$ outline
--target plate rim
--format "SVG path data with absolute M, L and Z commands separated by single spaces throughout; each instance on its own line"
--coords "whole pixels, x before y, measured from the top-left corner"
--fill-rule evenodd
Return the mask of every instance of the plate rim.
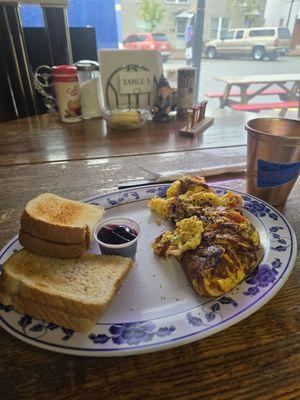
M 211 184 L 212 188 L 235 192 L 243 196 L 248 196 L 252 199 L 256 200 L 271 209 L 282 219 L 289 231 L 292 247 L 291 253 L 280 278 L 264 293 L 252 303 L 242 310 L 231 316 L 217 325 L 193 332 L 186 335 L 174 338 L 169 338 L 165 341 L 134 346 L 118 348 L 93 348 L 89 349 L 67 346 L 41 341 L 35 338 L 24 335 L 16 330 L 6 322 L 0 314 L 0 326 L 13 336 L 33 346 L 47 350 L 65 354 L 74 355 L 96 357 L 117 357 L 142 354 L 165 350 L 177 347 L 200 340 L 224 330 L 240 322 L 256 312 L 272 299 L 284 285 L 292 273 L 297 254 L 297 239 L 294 231 L 290 223 L 281 212 L 277 210 L 271 205 L 256 197 L 241 191 L 217 185 Z M 157 183 L 156 184 L 127 188 L 96 195 L 84 199 L 81 201 L 91 203 L 92 201 L 125 192 L 126 193 L 130 191 L 156 187 L 169 186 L 170 184 Z M 3 246 L 0 252 L 0 260 L 8 249 L 14 245 L 18 239 L 18 235 L 15 235 L 7 244 Z M 122 204 L 111 205 L 104 208 L 108 209 L 124 205 Z M 140 200 L 132 200 L 127 203 L 137 202 Z M 210 299 L 215 300 L 221 296 Z M 103 325 L 108 325 L 113 323 L 107 323 Z

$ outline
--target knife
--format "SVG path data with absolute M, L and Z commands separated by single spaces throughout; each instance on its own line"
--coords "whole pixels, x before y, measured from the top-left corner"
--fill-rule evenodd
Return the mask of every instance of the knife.
M 158 183 L 165 184 L 169 184 L 174 182 L 174 180 L 158 181 L 140 180 L 136 180 L 134 181 L 130 181 L 122 183 L 121 183 L 118 185 L 118 189 L 123 189 L 135 187 L 146 186 L 153 185 Z
M 168 171 L 160 174 L 158 178 L 150 180 L 138 180 L 125 182 L 118 185 L 118 189 L 122 189 L 134 187 L 145 186 L 160 183 L 164 184 L 171 183 L 176 180 L 185 175 L 198 175 L 203 177 L 221 175 L 227 173 L 237 172 L 242 171 L 246 169 L 246 163 L 237 163 L 239 164 L 223 165 L 215 167 L 208 167 L 201 169 L 196 170 L 176 171 Z

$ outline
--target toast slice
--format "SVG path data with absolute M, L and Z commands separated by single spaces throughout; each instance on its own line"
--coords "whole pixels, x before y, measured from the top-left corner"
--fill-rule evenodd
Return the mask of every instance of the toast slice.
M 86 248 L 85 242 L 81 242 L 76 244 L 68 244 L 58 243 L 43 239 L 37 238 L 24 231 L 21 229 L 19 233 L 19 241 L 22 246 L 26 249 L 34 253 L 42 256 L 58 258 L 76 258 L 81 256 L 85 252 Z
M 23 249 L 10 257 L 4 264 L 0 280 L 0 302 L 7 305 L 11 305 L 18 311 L 79 332 L 89 331 L 99 317 L 106 309 L 114 297 L 118 289 L 130 270 L 132 265 L 131 259 L 118 256 L 114 256 L 90 254 L 85 254 L 76 259 L 57 259 L 39 256 Z
M 77 244 L 84 241 L 87 249 L 92 240 L 92 236 L 93 230 L 104 214 L 104 208 L 102 207 L 66 199 L 51 193 L 43 193 L 28 202 L 21 217 L 21 228 L 26 232 L 38 238 L 49 240 L 60 243 L 71 244 Z

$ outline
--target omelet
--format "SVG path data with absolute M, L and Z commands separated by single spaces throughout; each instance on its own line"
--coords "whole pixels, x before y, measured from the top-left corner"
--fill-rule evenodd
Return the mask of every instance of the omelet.
M 167 194 L 167 198 L 154 198 L 149 201 L 149 207 L 159 215 L 177 226 L 173 231 L 168 231 L 156 238 L 152 245 L 154 253 L 161 257 L 174 256 L 179 260 L 185 273 L 193 288 L 199 295 L 208 296 L 217 296 L 225 294 L 243 280 L 255 267 L 258 261 L 257 253 L 260 247 L 260 240 L 259 235 L 254 226 L 242 213 L 242 197 L 229 191 L 224 196 L 219 196 L 205 183 L 204 178 L 194 177 L 184 177 L 174 183 L 170 188 Z
M 169 201 L 164 198 L 157 197 L 153 197 L 148 203 L 148 206 L 159 216 L 163 218 L 168 219 L 168 218 L 170 214 L 170 201 Z
M 176 197 L 180 195 L 185 194 L 188 196 L 199 192 L 212 192 L 212 189 L 205 183 L 205 179 L 203 177 L 195 176 L 185 176 L 175 181 L 168 189 L 166 194 L 167 198 Z
M 207 224 L 203 233 L 200 246 L 196 249 L 184 253 L 180 261 L 188 279 L 197 293 L 206 296 L 217 296 L 225 294 L 233 288 L 245 278 L 255 267 L 258 261 L 257 252 L 260 246 L 259 236 L 253 225 L 244 217 L 239 215 L 238 221 L 235 214 L 230 211 L 231 215 L 225 215 L 223 210 L 223 214 L 219 215 L 215 220 Z
M 223 196 L 219 196 L 211 190 L 212 191 L 203 191 L 192 193 L 189 191 L 179 196 L 166 198 L 154 197 L 149 201 L 148 206 L 161 217 L 169 220 L 172 224 L 179 220 L 195 215 L 201 217 L 203 207 L 217 207 L 222 206 L 232 208 L 240 208 L 242 204 L 242 200 L 241 196 L 233 194 L 232 192 L 228 192 Z
M 182 255 L 185 251 L 196 249 L 200 245 L 201 241 L 202 234 L 204 230 L 202 221 L 201 221 L 195 216 L 182 220 L 176 223 L 176 229 L 172 232 L 168 231 L 156 238 L 152 245 L 154 253 L 162 257 L 166 257 L 172 255 L 178 257 Z

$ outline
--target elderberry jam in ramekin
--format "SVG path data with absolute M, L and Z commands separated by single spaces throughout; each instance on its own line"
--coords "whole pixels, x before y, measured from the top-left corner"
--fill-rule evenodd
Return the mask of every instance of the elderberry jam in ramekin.
M 94 238 L 98 243 L 102 254 L 117 255 L 125 257 L 130 257 L 134 261 L 136 253 L 138 239 L 140 235 L 140 227 L 138 223 L 131 219 L 123 217 L 114 217 L 103 221 L 102 221 L 94 231 Z

